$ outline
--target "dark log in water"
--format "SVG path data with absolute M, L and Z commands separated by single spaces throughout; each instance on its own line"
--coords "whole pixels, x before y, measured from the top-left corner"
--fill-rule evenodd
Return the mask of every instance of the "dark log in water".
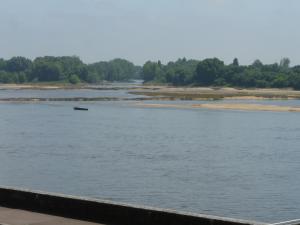
M 88 111 L 88 108 L 78 107 L 73 107 L 74 110 L 77 110 Z

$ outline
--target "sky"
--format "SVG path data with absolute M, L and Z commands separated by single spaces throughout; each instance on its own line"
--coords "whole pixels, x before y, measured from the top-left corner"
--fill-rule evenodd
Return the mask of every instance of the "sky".
M 51 55 L 55 56 L 70 55 L 79 56 L 84 62 L 89 63 L 117 58 L 125 58 L 140 66 L 148 60 L 160 60 L 164 63 L 183 57 L 190 59 L 201 59 L 213 57 L 218 57 L 226 63 L 231 63 L 236 56 L 241 64 L 251 64 L 256 58 L 265 63 L 279 62 L 282 57 L 289 57 L 293 64 L 300 64 L 300 0 L 294 0 L 0 0 L 0 58 L 8 59 L 14 56 L 23 56 L 33 59 L 39 56 Z

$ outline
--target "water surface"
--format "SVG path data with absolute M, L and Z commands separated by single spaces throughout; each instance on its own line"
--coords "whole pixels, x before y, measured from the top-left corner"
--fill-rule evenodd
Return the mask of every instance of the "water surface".
M 84 102 L 79 105 L 89 107 L 89 112 L 73 111 L 72 107 L 79 103 L 65 102 L 51 103 L 0 103 L 0 184 L 70 194 L 80 195 L 179 210 L 271 222 L 298 218 L 300 209 L 300 150 L 300 113 L 284 112 L 262 112 L 196 109 L 143 108 L 135 106 L 133 102 Z M 281 104 L 292 104 L 300 105 L 296 99 L 292 103 L 284 100 Z M 274 104 L 274 101 L 264 101 L 264 104 Z

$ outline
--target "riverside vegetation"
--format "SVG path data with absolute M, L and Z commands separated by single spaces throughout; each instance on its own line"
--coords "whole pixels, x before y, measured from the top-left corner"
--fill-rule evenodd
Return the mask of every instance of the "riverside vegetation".
M 90 64 L 86 64 L 81 61 L 79 57 L 73 56 L 54 57 L 52 56 L 39 57 L 33 60 L 18 56 L 8 60 L 0 59 L 0 83 L 15 83 L 38 82 L 57 82 L 77 84 L 82 82 L 87 83 L 97 83 L 103 81 L 126 81 L 132 79 L 143 79 L 145 83 L 160 84 L 169 84 L 175 86 L 217 86 L 238 87 L 253 88 L 251 87 L 264 88 L 289 88 L 300 89 L 300 65 L 291 67 L 289 58 L 283 58 L 280 63 L 268 64 L 263 64 L 260 60 L 256 60 L 250 65 L 239 65 L 239 61 L 236 57 L 231 64 L 227 65 L 222 61 L 217 58 L 210 58 L 202 60 L 187 60 L 185 57 L 174 62 L 170 62 L 165 65 L 159 61 L 155 62 L 148 61 L 141 67 L 134 64 L 124 59 L 116 59 L 106 62 L 105 61 Z
M 252 87 L 265 88 L 285 88 L 290 87 L 296 89 L 300 89 L 300 66 L 290 67 L 290 61 L 287 57 L 282 59 L 279 64 L 277 63 L 265 65 L 259 60 L 255 60 L 251 65 L 246 66 L 240 65 L 237 58 L 234 59 L 232 64 L 226 65 L 222 61 L 217 58 L 211 58 L 200 61 L 196 60 L 188 60 L 184 59 L 179 59 L 175 62 L 170 62 L 166 65 L 161 64 L 161 62 L 146 62 L 142 72 L 143 78 L 146 82 L 163 83 L 169 83 L 175 86 L 191 85 L 196 86 L 217 86 L 240 87 L 244 87 L 248 88 Z
M 104 80 L 109 81 L 126 81 L 126 80 L 139 78 L 141 68 L 126 60 L 122 59 L 116 59 L 106 62 L 99 62 L 87 65 L 81 61 L 79 57 L 73 56 L 54 57 L 52 56 L 38 57 L 32 61 L 24 57 L 14 57 L 8 60 L 0 59 L 0 83 L 15 83 L 38 82 L 57 82 L 77 84 L 81 82 L 92 83 L 97 83 Z

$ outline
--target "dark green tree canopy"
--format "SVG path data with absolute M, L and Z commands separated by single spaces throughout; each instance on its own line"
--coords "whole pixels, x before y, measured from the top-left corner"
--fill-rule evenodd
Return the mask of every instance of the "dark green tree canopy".
M 250 66 L 243 66 L 239 65 L 238 58 L 233 59 L 233 64 L 225 65 L 224 62 L 216 58 L 205 59 L 201 61 L 193 60 L 187 60 L 184 58 L 174 62 L 170 62 L 165 65 L 158 63 L 149 61 L 144 64 L 142 72 L 142 76 L 145 82 L 166 83 L 177 86 L 184 85 L 218 86 L 249 87 L 256 87 L 265 88 L 267 87 L 282 88 L 292 87 L 290 88 L 300 89 L 300 66 L 295 66 L 291 68 L 289 65 L 290 61 L 286 59 L 281 60 L 280 64 L 276 63 L 272 64 L 264 64 L 259 60 L 255 60 Z
M 87 67 L 89 74 L 88 79 L 91 80 L 104 80 L 102 79 L 109 81 L 124 81 L 129 80 L 135 78 L 139 78 L 139 74 L 137 74 L 142 69 L 139 67 L 137 67 L 132 63 L 124 59 L 116 59 L 106 62 L 99 62 L 88 65 Z
M 132 63 L 124 59 L 116 59 L 106 62 L 99 62 L 87 65 L 81 61 L 79 57 L 75 56 L 66 56 L 58 57 L 50 56 L 38 57 L 33 61 L 24 57 L 17 56 L 19 57 L 14 57 L 8 60 L 0 59 L 0 68 L 1 74 L 0 79 L 0 83 L 21 83 L 29 81 L 30 82 L 53 82 L 51 81 L 77 83 L 81 82 L 96 83 L 103 80 L 112 81 L 124 81 L 132 79 L 139 79 L 142 70 L 140 66 L 136 66 Z
M 256 59 L 252 64 L 253 67 L 258 68 L 262 68 L 263 67 L 263 63 L 258 59 Z
M 6 61 L 4 59 L 0 58 L 0 71 L 2 71 L 6 70 Z
M 10 72 L 16 72 L 25 71 L 31 68 L 32 64 L 31 60 L 24 57 L 14 57 L 10 59 L 6 62 L 6 70 Z
M 290 59 L 288 58 L 282 58 L 280 62 L 280 66 L 284 68 L 289 68 L 290 64 Z
M 234 58 L 232 65 L 235 66 L 239 66 L 239 62 L 237 58 Z
M 142 78 L 145 82 L 162 83 L 170 84 L 176 86 L 190 85 L 213 86 L 252 87 L 260 87 L 291 88 L 300 89 L 300 66 L 290 66 L 290 59 L 284 58 L 278 63 L 268 64 L 264 64 L 259 60 L 255 60 L 250 66 L 239 65 L 238 59 L 234 58 L 232 63 L 226 66 L 223 61 L 216 58 L 210 58 L 202 60 L 189 60 L 185 58 L 180 58 L 176 61 L 170 62 L 165 65 L 159 60 L 155 62 L 147 61 L 142 67 L 120 58 L 108 61 L 102 61 L 90 64 L 85 64 L 76 56 L 65 56 L 59 57 L 49 56 L 39 57 L 32 61 L 24 57 L 19 56 L 6 60 L 0 58 L 0 83 L 48 82 L 67 82 L 75 84 L 80 82 L 97 83 L 104 80 L 109 81 L 124 81 Z
M 224 62 L 216 58 L 211 58 L 213 59 L 206 59 L 198 63 L 200 64 L 197 65 L 196 72 L 194 78 L 195 81 L 201 85 L 207 86 L 208 85 L 212 85 L 216 79 L 222 76 L 224 69 Z
M 61 68 L 57 64 L 53 63 L 39 62 L 40 63 L 36 63 L 33 69 L 32 73 L 33 77 L 37 78 L 39 82 L 40 81 L 56 81 L 60 79 L 61 72 Z

